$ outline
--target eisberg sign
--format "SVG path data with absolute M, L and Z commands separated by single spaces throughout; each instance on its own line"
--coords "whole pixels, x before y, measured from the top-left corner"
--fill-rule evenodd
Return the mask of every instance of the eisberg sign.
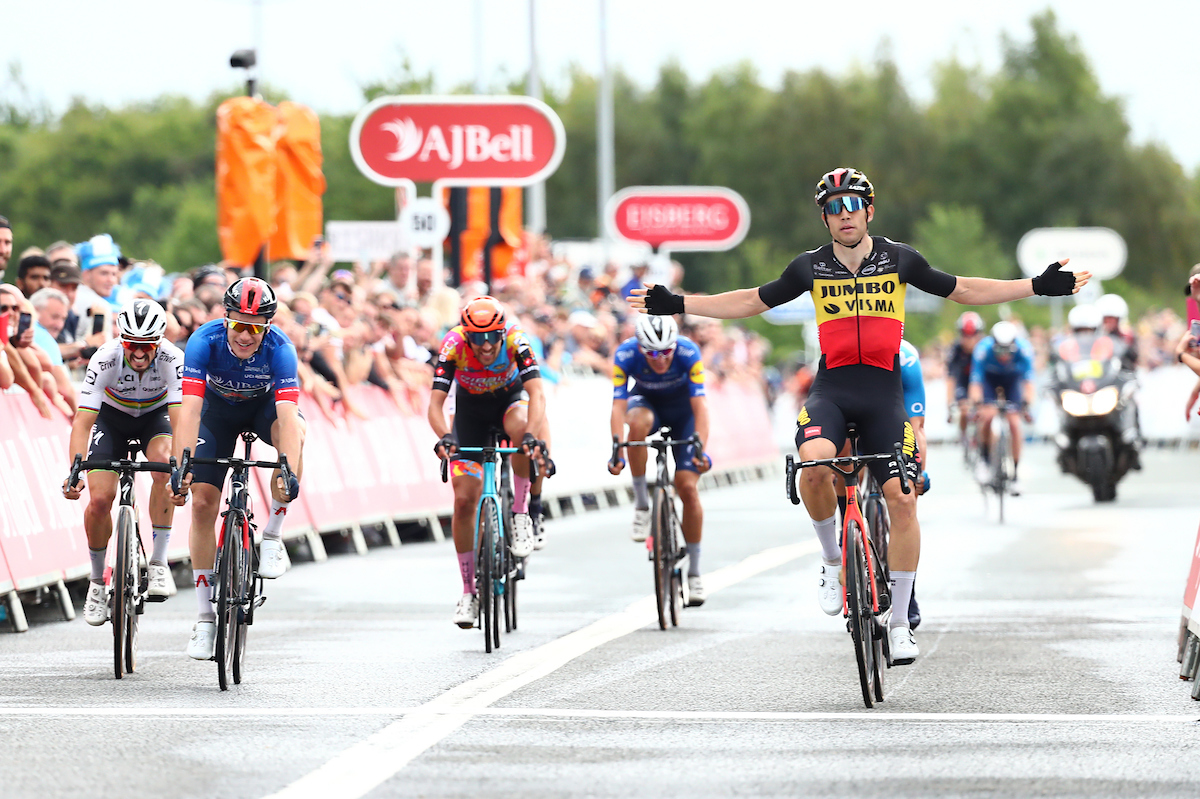
M 1122 237 L 1115 231 L 1102 227 L 1083 227 L 1079 228 L 1038 228 L 1028 231 L 1021 239 L 1017 247 L 1017 259 L 1024 274 L 1033 277 L 1041 274 L 1049 264 L 1070 257 L 1067 269 L 1074 272 L 1089 271 L 1098 281 L 1118 276 L 1126 265 L 1127 247 Z
M 641 186 L 623 189 L 612 196 L 606 206 L 606 219 L 610 235 L 624 240 L 648 244 L 655 249 L 716 251 L 731 249 L 744 239 L 750 223 L 750 211 L 743 198 L 733 190 L 721 187 L 661 187 Z
M 566 141 L 562 123 L 553 110 L 538 100 L 519 96 L 382 96 L 361 109 L 352 125 L 349 138 L 352 157 L 365 176 L 380 185 L 405 186 L 415 182 L 439 182 L 445 185 L 527 185 L 542 181 L 556 170 L 563 156 Z

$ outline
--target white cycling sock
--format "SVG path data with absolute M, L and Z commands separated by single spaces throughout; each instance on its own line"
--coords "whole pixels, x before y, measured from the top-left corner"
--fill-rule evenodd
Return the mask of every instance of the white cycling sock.
M 689 563 L 687 576 L 700 576 L 699 563 L 701 548 L 701 543 L 686 543 L 686 549 Z
M 203 621 L 215 621 L 215 608 L 212 602 L 212 587 L 213 569 L 201 570 L 192 569 L 199 610 L 199 619 Z
M 89 548 L 90 572 L 90 578 L 91 582 L 103 584 L 106 554 L 107 548 L 95 549 Z
M 840 564 L 842 557 L 841 550 L 838 542 L 837 521 L 837 514 L 821 521 L 811 520 L 821 546 L 824 562 L 828 565 Z
M 271 505 L 271 514 L 263 530 L 263 538 L 277 540 L 281 538 L 282 527 L 290 502 L 284 503 L 276 500 L 272 498 Z
M 915 577 L 915 571 L 891 571 L 890 576 L 890 581 L 892 597 L 892 612 L 889 627 L 909 627 L 908 610 L 911 599 Z
M 648 492 L 647 479 L 644 474 L 641 476 L 633 476 L 632 480 L 635 496 L 635 509 L 645 510 L 650 508 L 650 500 Z
M 171 533 L 171 526 L 153 526 L 153 543 L 150 561 L 155 563 L 166 564 L 166 555 Z

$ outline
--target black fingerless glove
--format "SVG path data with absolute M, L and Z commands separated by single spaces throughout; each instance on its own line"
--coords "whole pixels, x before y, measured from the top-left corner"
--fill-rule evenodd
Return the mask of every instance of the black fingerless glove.
M 451 433 L 441 437 L 435 445 L 434 451 L 437 455 L 439 449 L 444 449 L 446 457 L 450 457 L 457 448 L 457 441 L 455 436 Z
M 1032 278 L 1032 287 L 1035 294 L 1042 296 L 1067 296 L 1073 292 L 1075 284 L 1075 277 L 1073 272 L 1060 270 L 1062 266 L 1058 261 L 1049 265 L 1041 275 Z
M 670 292 L 666 287 L 656 283 L 648 291 L 645 298 L 647 311 L 653 315 L 672 315 L 684 313 L 684 297 Z

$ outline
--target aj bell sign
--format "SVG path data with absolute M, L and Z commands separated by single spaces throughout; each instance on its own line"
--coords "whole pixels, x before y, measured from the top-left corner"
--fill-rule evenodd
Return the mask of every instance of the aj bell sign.
M 401 186 L 414 182 L 439 182 L 445 185 L 527 185 L 540 182 L 553 173 L 561 161 L 565 147 L 565 136 L 561 120 L 547 105 L 534 99 L 520 96 L 414 96 L 381 97 L 365 107 L 355 118 L 349 136 L 353 160 L 367 178 L 382 185 Z
M 657 187 L 643 186 L 626 188 L 613 195 L 606 207 L 607 224 L 610 234 L 620 239 L 648 244 L 655 249 L 675 251 L 690 250 L 718 251 L 731 249 L 744 239 L 750 223 L 749 209 L 743 198 L 733 190 L 721 187 Z

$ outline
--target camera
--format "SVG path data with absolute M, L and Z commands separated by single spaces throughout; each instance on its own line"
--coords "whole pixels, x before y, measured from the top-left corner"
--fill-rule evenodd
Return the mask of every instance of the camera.
M 256 66 L 256 51 L 253 49 L 241 49 L 234 52 L 230 58 L 230 66 L 236 68 L 242 68 L 247 69 Z

